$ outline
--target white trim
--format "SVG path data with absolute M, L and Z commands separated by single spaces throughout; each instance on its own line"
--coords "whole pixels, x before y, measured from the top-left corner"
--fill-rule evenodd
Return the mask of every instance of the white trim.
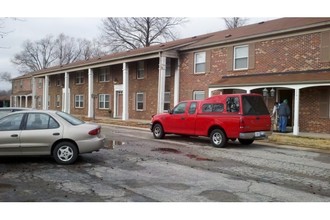
M 89 68 L 88 71 L 88 99 L 87 97 L 88 105 L 88 117 L 91 118 L 94 116 L 94 100 L 93 95 L 94 91 L 93 87 L 94 83 L 94 73 L 92 68 Z
M 159 67 L 158 84 L 158 98 L 157 113 L 163 113 L 164 111 L 164 101 L 165 85 L 166 75 L 165 77 L 166 67 L 166 57 L 162 56 L 162 54 L 160 54 L 159 61 Z

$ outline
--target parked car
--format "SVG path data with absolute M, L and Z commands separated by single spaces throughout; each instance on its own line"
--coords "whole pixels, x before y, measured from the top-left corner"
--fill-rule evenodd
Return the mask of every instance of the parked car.
M 101 126 L 97 124 L 89 123 L 80 120 L 69 114 L 60 111 L 42 110 L 29 110 L 25 111 L 20 111 L 12 113 L 0 119 L 0 156 L 17 155 L 51 155 L 58 164 L 71 164 L 75 162 L 79 154 L 88 153 L 95 151 L 97 151 L 105 145 L 105 138 L 101 133 Z
M 234 140 L 238 139 L 241 144 L 248 145 L 253 143 L 255 139 L 259 139 L 266 138 L 271 132 L 271 120 L 269 112 L 265 104 L 262 96 L 258 94 L 228 94 L 213 96 L 204 100 L 197 100 L 183 101 L 167 113 L 159 114 L 152 116 L 151 129 L 155 138 L 159 139 L 164 138 L 165 134 L 178 134 L 188 136 L 203 136 L 210 137 L 211 142 L 214 147 L 224 147 L 229 139 Z
M 11 107 L 1 107 L 0 110 L 0 118 L 1 118 L 9 114 L 10 113 L 18 111 L 28 110 L 31 108 Z

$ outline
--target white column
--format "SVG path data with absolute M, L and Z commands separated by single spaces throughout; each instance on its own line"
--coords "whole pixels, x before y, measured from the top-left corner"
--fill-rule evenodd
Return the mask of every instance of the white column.
M 25 106 L 27 109 L 28 105 L 28 95 L 26 95 L 25 98 Z
M 46 75 L 45 78 L 43 85 L 43 110 L 47 110 L 48 108 L 49 91 L 49 76 Z
M 10 103 L 9 103 L 11 108 L 12 106 L 13 108 L 13 101 L 14 103 L 13 98 L 13 97 L 14 96 L 10 95 Z
M 68 72 L 65 72 L 64 77 L 64 109 L 63 107 L 64 111 L 64 112 L 68 113 L 70 112 L 69 109 L 69 76 Z
M 123 63 L 123 105 L 122 120 L 127 120 L 129 119 L 128 108 L 128 100 L 129 94 L 128 96 L 129 90 L 129 68 L 127 63 Z M 116 94 L 113 95 L 116 96 Z
M 32 79 L 32 108 L 36 108 L 36 80 L 34 76 Z
M 94 96 L 93 92 L 94 94 L 93 86 L 94 82 L 93 81 L 93 69 L 89 68 L 88 71 L 88 117 L 91 118 L 94 116 L 94 101 L 93 94 Z
M 294 116 L 293 114 L 294 122 L 293 131 L 293 135 L 298 135 L 299 133 L 299 102 L 300 94 L 300 90 L 301 89 L 297 88 L 295 90 L 294 108 Z
M 158 98 L 157 113 L 163 113 L 164 111 L 164 99 L 165 87 L 166 63 L 166 57 L 165 57 L 160 54 L 159 61 L 159 72 L 158 89 Z
M 22 96 L 20 94 L 19 98 L 20 96 L 20 102 L 19 107 L 22 107 Z
M 177 60 L 175 69 L 174 82 L 174 106 L 176 106 L 179 102 L 179 98 L 180 82 L 180 69 L 179 71 L 180 62 L 178 58 Z

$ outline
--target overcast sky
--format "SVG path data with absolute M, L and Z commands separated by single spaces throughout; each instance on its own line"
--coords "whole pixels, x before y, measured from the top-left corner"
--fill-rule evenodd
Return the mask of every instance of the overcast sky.
M 302 16 L 301 11 L 296 4 L 290 5 L 287 1 L 281 0 L 277 0 L 276 5 L 268 5 L 263 1 L 253 1 L 236 0 L 235 3 L 219 3 L 215 4 L 216 0 L 204 0 L 202 4 L 189 4 L 175 0 L 167 0 L 165 5 L 158 1 L 156 5 L 154 0 L 122 0 L 118 2 L 97 0 L 92 0 L 93 4 L 84 4 L 84 1 L 80 1 L 78 6 L 76 1 L 60 0 L 55 1 L 39 0 L 12 0 L 0 8 L 0 16 L 7 17 L 15 17 L 19 19 L 17 20 L 6 18 L 1 31 L 9 32 L 4 38 L 0 38 L 0 72 L 9 72 L 14 77 L 18 76 L 18 72 L 16 68 L 10 61 L 16 53 L 22 52 L 22 43 L 27 40 L 35 41 L 43 38 L 50 34 L 56 36 L 61 33 L 76 38 L 85 38 L 91 40 L 100 36 L 101 18 L 108 16 L 165 16 L 188 17 L 189 22 L 178 28 L 179 37 L 183 38 L 226 29 L 222 17 L 249 17 L 248 23 L 255 23 L 264 20 L 275 19 L 276 17 L 291 16 Z M 324 16 L 324 13 L 329 16 L 328 10 L 324 11 L 318 7 L 317 15 Z M 0 90 L 10 88 L 10 84 L 6 83 L 0 82 Z M 263 6 L 268 8 L 266 10 L 262 9 L 260 4 L 253 4 L 253 2 L 263 2 Z M 307 5 L 306 7 L 312 9 L 318 4 Z M 304 13 L 308 16 L 315 16 L 315 11 L 311 13 Z M 286 3 L 284 8 L 280 3 Z M 294 7 L 295 11 L 290 9 Z M 287 10 L 291 11 L 289 15 Z

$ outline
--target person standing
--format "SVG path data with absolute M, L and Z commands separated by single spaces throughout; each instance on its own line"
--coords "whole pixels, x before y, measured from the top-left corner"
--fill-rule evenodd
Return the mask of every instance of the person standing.
M 286 131 L 287 122 L 290 115 L 290 109 L 287 103 L 288 103 L 288 101 L 286 98 L 280 105 L 278 110 L 278 114 L 280 119 L 280 123 L 279 128 L 280 132 L 285 133 Z

